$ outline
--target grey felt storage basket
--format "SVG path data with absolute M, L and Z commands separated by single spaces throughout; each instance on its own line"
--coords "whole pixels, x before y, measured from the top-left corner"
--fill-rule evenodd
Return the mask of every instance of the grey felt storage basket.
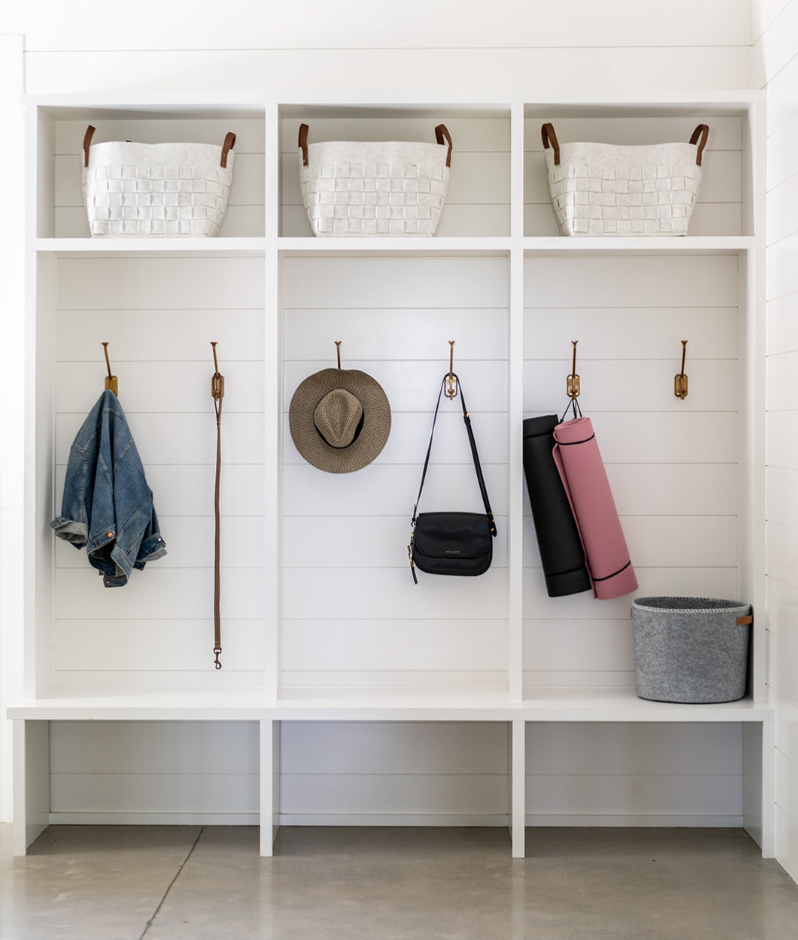
M 723 599 L 698 597 L 643 597 L 633 600 L 632 611 L 637 693 L 640 698 L 658 701 L 699 704 L 735 701 L 745 696 L 750 628 L 753 619 L 751 605 Z

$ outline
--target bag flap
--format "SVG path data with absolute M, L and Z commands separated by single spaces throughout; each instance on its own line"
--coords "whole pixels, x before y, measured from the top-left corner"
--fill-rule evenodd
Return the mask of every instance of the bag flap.
M 441 512 L 439 513 L 421 513 L 417 518 L 414 540 L 415 550 L 428 557 L 461 558 L 479 558 L 492 551 L 492 538 L 489 522 L 485 514 L 475 513 Z

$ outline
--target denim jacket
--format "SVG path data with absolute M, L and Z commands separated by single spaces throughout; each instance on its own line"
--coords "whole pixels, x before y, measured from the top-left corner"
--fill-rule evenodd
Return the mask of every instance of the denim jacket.
M 106 390 L 92 409 L 73 442 L 68 461 L 61 514 L 50 523 L 57 536 L 79 548 L 86 548 L 91 565 L 99 571 L 107 588 L 125 586 L 133 568 L 143 569 L 146 562 L 166 555 L 165 544 L 159 532 L 151 491 L 146 482 L 143 466 L 120 403 L 113 392 Z

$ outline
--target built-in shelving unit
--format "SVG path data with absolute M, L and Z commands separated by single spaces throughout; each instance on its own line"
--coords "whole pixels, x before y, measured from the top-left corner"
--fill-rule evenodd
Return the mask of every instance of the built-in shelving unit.
M 749 698 L 720 706 L 670 705 L 643 701 L 634 695 L 629 599 L 546 598 L 523 483 L 521 424 L 524 416 L 563 410 L 571 339 L 579 338 L 585 411 L 592 414 L 640 582 L 640 592 L 743 596 L 764 612 L 763 281 L 763 99 L 753 92 L 678 97 L 415 101 L 343 97 L 280 101 L 265 97 L 170 100 L 161 96 L 28 99 L 29 279 L 27 381 L 26 695 L 9 712 L 16 721 L 16 846 L 20 854 L 49 821 L 48 724 L 59 721 L 259 721 L 262 853 L 269 856 L 279 817 L 281 723 L 306 721 L 499 722 L 508 726 L 512 855 L 523 858 L 527 813 L 525 728 L 533 722 L 732 723 L 742 726 L 741 817 L 768 856 L 773 854 L 773 714 L 765 699 L 765 617 L 755 621 Z M 552 119 L 562 140 L 592 139 L 626 143 L 685 138 L 700 120 L 713 127 L 691 236 L 683 238 L 560 238 L 549 202 L 538 125 Z M 102 342 L 108 340 L 170 552 L 120 591 L 103 591 L 83 558 L 54 539 L 48 524 L 60 505 L 68 445 L 102 387 Z M 294 143 L 300 120 L 311 124 L 311 139 L 425 139 L 442 119 L 452 132 L 455 149 L 449 197 L 437 238 L 311 238 L 299 197 Z M 219 239 L 90 239 L 80 201 L 80 145 L 87 120 L 98 127 L 96 139 L 220 141 L 228 129 L 237 132 L 235 177 L 227 216 Z M 404 551 L 436 384 L 448 363 L 448 339 L 455 346 L 500 530 L 493 567 L 482 578 L 411 580 Z M 333 364 L 335 339 L 342 339 L 343 366 L 367 370 L 385 387 L 393 409 L 392 435 L 381 457 L 358 475 L 324 475 L 301 460 L 286 429 L 292 391 L 306 375 Z M 226 374 L 223 569 L 224 670 L 212 669 L 210 490 L 215 428 L 208 386 L 211 338 Z M 467 508 L 474 476 L 454 415 L 443 414 L 426 500 L 437 508 Z M 690 397 L 680 403 L 671 392 L 683 330 L 690 330 Z

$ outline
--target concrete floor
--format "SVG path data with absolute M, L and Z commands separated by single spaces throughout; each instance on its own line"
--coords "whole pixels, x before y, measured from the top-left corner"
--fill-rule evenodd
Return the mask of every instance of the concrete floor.
M 12 858 L 10 826 L 0 826 L 0 940 L 333 940 L 614 940 L 795 940 L 798 935 L 798 888 L 775 861 L 763 861 L 756 846 L 742 830 L 702 829 L 528 829 L 528 858 L 512 861 L 507 832 L 498 829 L 282 828 L 275 859 L 259 859 L 257 830 L 249 827 L 51 827 L 37 840 L 27 858 Z

